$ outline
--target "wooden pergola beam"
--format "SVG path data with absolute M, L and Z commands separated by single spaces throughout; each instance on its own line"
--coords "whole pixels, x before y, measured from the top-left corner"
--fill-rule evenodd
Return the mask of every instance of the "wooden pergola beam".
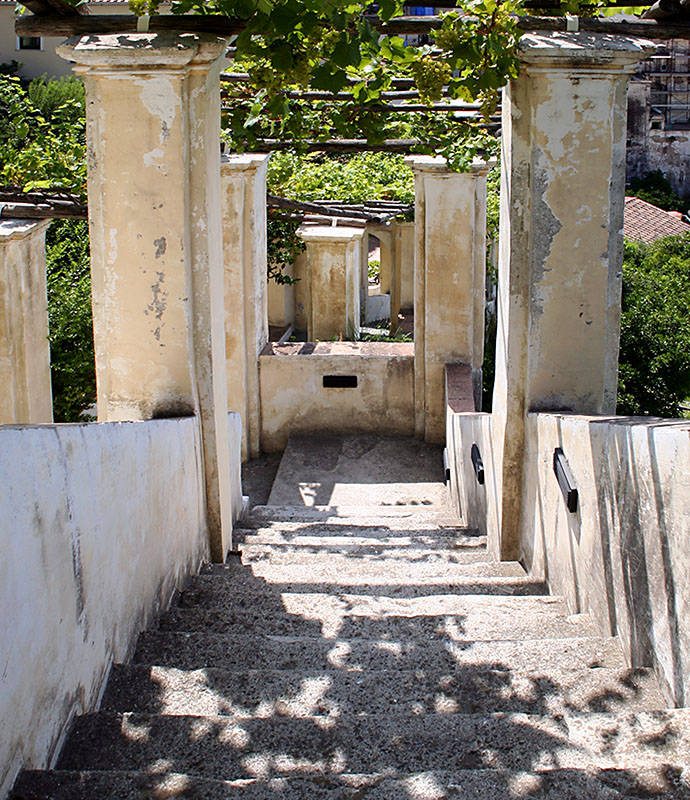
M 22 36 L 69 36 L 73 35 L 126 33 L 136 31 L 137 17 L 133 15 L 81 15 L 63 16 L 53 13 L 21 17 L 15 21 L 15 32 Z M 615 35 L 636 36 L 652 39 L 690 38 L 690 23 L 651 20 L 647 19 L 634 21 L 581 17 L 579 21 L 579 31 Z M 209 33 L 226 36 L 237 35 L 244 29 L 246 22 L 221 15 L 155 15 L 149 18 L 149 31 L 175 31 L 195 33 Z M 384 23 L 377 15 L 370 15 L 366 18 L 380 33 L 405 35 L 427 33 L 442 26 L 442 18 L 437 16 L 420 17 L 412 16 L 401 16 Z M 523 16 L 518 18 L 518 27 L 525 32 L 564 32 L 568 29 L 566 17 L 547 17 Z

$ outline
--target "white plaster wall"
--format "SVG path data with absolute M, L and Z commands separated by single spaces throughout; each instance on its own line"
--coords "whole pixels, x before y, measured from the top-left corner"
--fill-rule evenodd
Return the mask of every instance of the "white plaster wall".
M 412 436 L 414 431 L 413 345 L 404 343 L 391 344 L 381 343 L 323 342 L 303 346 L 308 349 L 317 348 L 310 354 L 262 355 L 259 361 L 262 429 L 261 448 L 265 453 L 284 450 L 290 433 L 331 433 L 372 432 L 391 435 Z M 358 375 L 358 388 L 323 388 L 323 375 Z M 300 350 L 302 345 L 271 345 L 274 352 L 290 353 L 291 349 Z
M 618 633 L 632 666 L 655 664 L 670 703 L 685 705 L 690 699 L 690 563 L 687 556 L 690 546 L 690 422 L 642 418 L 575 416 L 564 414 L 528 414 L 520 553 L 531 573 L 547 578 L 552 592 L 564 595 L 572 612 L 589 611 L 603 634 Z M 579 491 L 578 512 L 568 513 L 552 467 L 555 447 L 563 448 Z
M 450 469 L 450 490 L 451 502 L 463 526 L 478 531 L 484 535 L 487 531 L 487 515 L 496 513 L 496 492 L 493 451 L 493 444 L 490 428 L 492 415 L 485 413 L 457 413 L 448 409 L 446 424 L 447 437 L 446 442 L 447 456 Z M 471 458 L 472 445 L 477 443 L 484 467 L 485 481 L 483 485 L 478 483 Z
M 72 714 L 95 708 L 112 660 L 127 660 L 137 635 L 170 599 L 173 591 L 208 553 L 205 521 L 198 421 L 194 417 L 130 423 L 20 427 L 0 427 L 0 721 L 0 798 L 10 787 L 20 767 L 47 767 Z

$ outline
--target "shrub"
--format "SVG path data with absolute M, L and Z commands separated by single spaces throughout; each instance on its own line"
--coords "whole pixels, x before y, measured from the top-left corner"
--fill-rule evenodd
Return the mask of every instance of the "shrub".
M 680 404 L 690 396 L 690 235 L 680 237 L 668 237 L 647 245 L 626 241 L 623 269 L 623 287 L 619 373 L 618 413 L 678 417 L 681 413 Z
M 657 207 L 667 211 L 677 211 L 686 212 L 690 203 L 682 200 L 673 190 L 671 185 L 660 170 L 647 174 L 644 178 L 632 180 L 626 194 L 637 197 Z
M 42 77 L 32 80 L 27 91 L 28 99 L 34 107 L 46 120 L 50 121 L 58 109 L 65 108 L 69 109 L 69 115 L 75 122 L 85 116 L 85 92 L 83 82 L 76 76 L 71 76 L 58 79 L 48 79 L 44 74 Z
M 86 221 L 55 220 L 49 228 L 46 239 L 49 327 L 49 336 L 51 348 L 51 371 L 54 417 L 56 422 L 72 422 L 81 419 L 82 412 L 95 402 L 96 392 L 92 315 L 88 227 Z

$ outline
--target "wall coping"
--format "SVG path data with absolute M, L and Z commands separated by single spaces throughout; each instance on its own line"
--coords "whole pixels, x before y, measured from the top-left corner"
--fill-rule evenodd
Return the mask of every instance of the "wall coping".
M 269 343 L 265 346 L 260 355 L 264 357 L 279 356 L 283 357 L 314 356 L 377 357 L 414 359 L 414 342 L 332 342 L 320 341 L 318 342 L 303 342 Z

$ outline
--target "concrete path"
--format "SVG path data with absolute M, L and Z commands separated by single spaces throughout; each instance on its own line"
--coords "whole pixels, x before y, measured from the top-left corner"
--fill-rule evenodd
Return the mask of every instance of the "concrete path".
M 191 800 L 606 800 L 651 798 L 674 800 L 690 798 L 690 716 L 686 710 L 667 710 L 653 672 L 626 669 L 618 639 L 600 636 L 588 615 L 571 615 L 562 599 L 548 595 L 546 584 L 526 574 L 518 562 L 491 562 L 484 537 L 458 528 L 445 499 L 440 451 L 413 441 L 344 437 L 318 440 L 292 439 L 283 457 L 267 505 L 255 507 L 239 535 L 242 558 L 223 565 L 206 565 L 153 628 L 141 634 L 131 663 L 113 666 L 100 711 L 77 717 L 53 771 L 23 771 L 14 789 L 13 800 L 151 800 L 176 797 Z

